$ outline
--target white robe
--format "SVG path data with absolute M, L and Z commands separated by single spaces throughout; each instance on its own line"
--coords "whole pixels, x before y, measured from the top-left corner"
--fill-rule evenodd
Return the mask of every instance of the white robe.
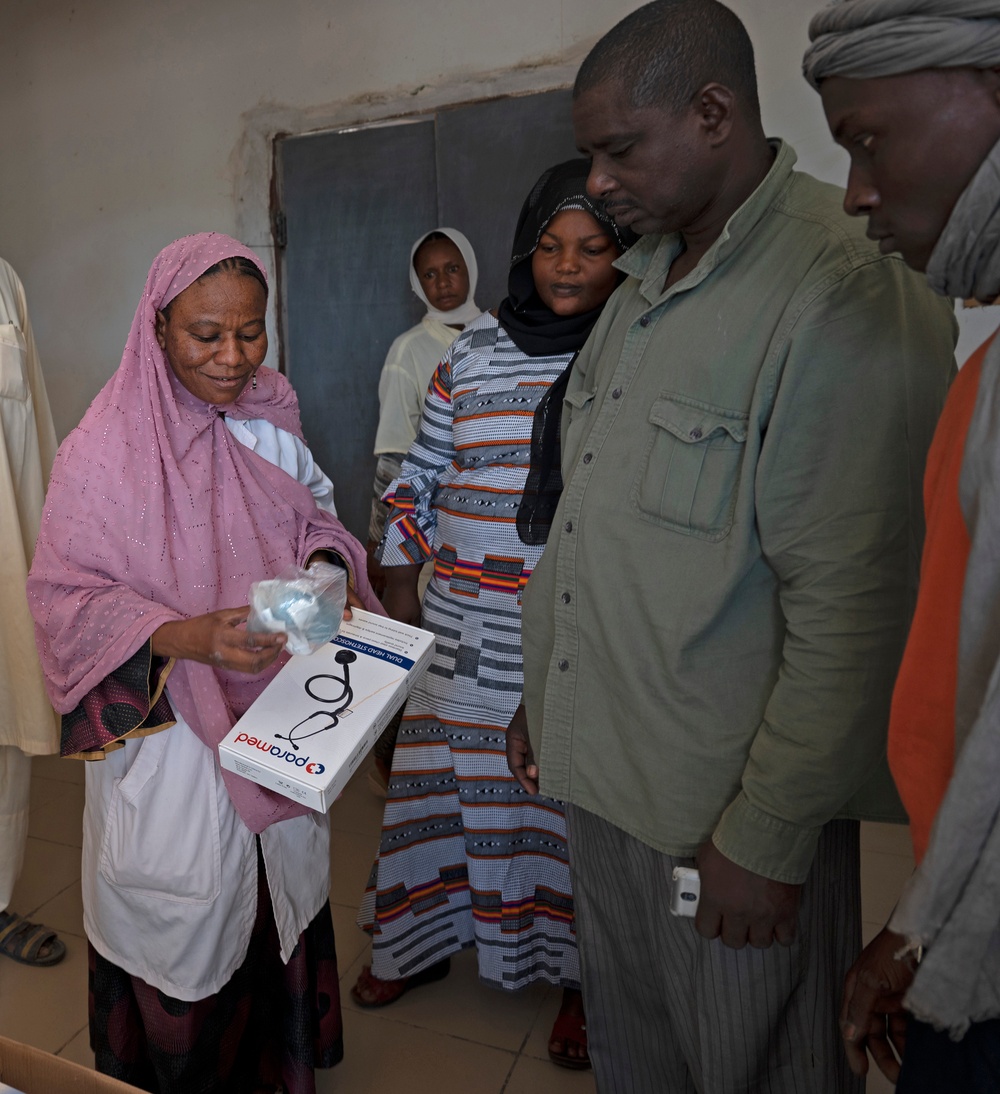
M 173 997 L 191 1001 L 207 997 L 225 985 L 246 956 L 256 912 L 257 862 L 254 836 L 237 815 L 223 783 L 216 756 L 181 718 L 170 729 L 129 741 L 102 760 L 87 762 L 83 854 L 84 930 L 97 951 L 113 963 Z M 269 825 L 260 838 L 283 960 L 287 962 L 300 934 L 328 899 L 330 884 L 329 817 L 315 813 Z M 333 487 L 300 440 L 264 421 L 238 422 L 226 419 L 231 434 L 311 489 L 319 506 L 333 512 Z
M 28 755 L 58 752 L 58 720 L 49 703 L 35 647 L 34 628 L 27 604 L 25 586 L 40 522 L 48 476 L 56 450 L 56 438 L 22 285 L 13 269 L 0 258 L 0 621 L 0 746 L 15 746 Z
M 420 323 L 398 336 L 390 347 L 379 380 L 380 415 L 374 450 L 376 456 L 388 453 L 406 453 L 417 434 L 425 396 L 432 376 L 460 331 L 426 315 Z

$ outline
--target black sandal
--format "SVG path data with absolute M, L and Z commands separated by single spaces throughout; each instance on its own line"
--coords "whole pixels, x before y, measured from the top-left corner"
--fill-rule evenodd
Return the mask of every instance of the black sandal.
M 20 963 L 41 967 L 53 966 L 64 958 L 66 951 L 65 945 L 58 937 L 55 931 L 42 925 L 31 923 L 14 912 L 0 912 L 0 953 Z

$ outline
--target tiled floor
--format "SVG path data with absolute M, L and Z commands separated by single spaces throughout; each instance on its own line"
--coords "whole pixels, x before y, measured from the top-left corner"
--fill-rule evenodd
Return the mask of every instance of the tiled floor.
M 546 1055 L 547 1036 L 559 1003 L 559 991 L 538 986 L 513 997 L 484 988 L 477 981 L 474 956 L 467 951 L 454 960 L 451 975 L 379 1012 L 361 1011 L 346 994 L 368 956 L 367 937 L 353 924 L 356 906 L 367 876 L 381 818 L 381 803 L 368 790 L 363 769 L 332 810 L 334 879 L 331 894 L 344 1001 L 346 1057 L 342 1064 L 318 1078 L 320 1094 L 364 1094 L 404 1084 L 409 1094 L 463 1091 L 472 1094 L 594 1094 L 590 1073 L 573 1073 L 552 1066 Z M 30 969 L 0 958 L 0 1033 L 93 1067 L 86 1026 L 86 944 L 83 936 L 80 885 L 81 818 L 83 801 L 82 764 L 45 757 L 35 760 L 28 852 L 11 907 L 59 930 L 69 949 L 65 961 L 51 969 Z M 913 865 L 905 829 L 868 824 L 862 828 L 862 880 L 866 940 L 881 927 Z M 869 1080 L 868 1094 L 882 1094 L 892 1088 L 879 1077 Z

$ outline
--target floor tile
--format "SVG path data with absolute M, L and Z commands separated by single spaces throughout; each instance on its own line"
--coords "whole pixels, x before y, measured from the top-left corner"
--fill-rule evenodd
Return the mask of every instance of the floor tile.
M 885 922 L 863 921 L 862 926 L 862 945 L 866 946 L 881 930 L 885 926 Z
M 862 822 L 860 826 L 860 843 L 862 852 L 872 851 L 897 854 L 912 858 L 912 842 L 908 826 L 904 825 Z
M 423 986 L 405 995 L 390 1006 L 367 1012 L 381 1020 L 416 1027 L 445 1035 L 452 1035 L 516 1053 L 525 1042 L 546 991 L 544 985 L 535 985 L 516 993 L 509 993 L 486 987 L 479 982 L 476 954 L 470 949 L 452 956 L 451 972 L 444 980 Z M 344 1008 L 359 1013 L 363 1011 L 349 997 L 351 982 L 342 981 Z
M 361 902 L 378 844 L 378 832 L 372 832 L 367 838 L 357 834 L 333 830 L 331 834 L 331 902 L 357 910 Z
M 93 1070 L 95 1065 L 94 1054 L 90 1047 L 89 1034 L 89 1027 L 85 1026 L 57 1053 L 61 1058 L 65 1058 L 77 1064 Z
M 354 965 L 360 956 L 369 950 L 369 937 L 355 924 L 355 910 L 334 903 L 331 907 L 335 935 L 338 965 L 341 974 Z
M 28 915 L 81 878 L 81 851 L 76 848 L 29 837 L 27 844 L 23 869 L 13 892 L 10 908 L 23 915 Z
M 0 956 L 0 1028 L 5 1036 L 54 1053 L 67 1044 L 87 1022 L 87 944 L 81 939 L 67 935 L 64 939 L 67 949 L 66 957 L 57 965 L 46 968 L 30 967 Z
M 913 872 L 912 859 L 899 855 L 871 851 L 863 853 L 861 862 L 862 918 L 868 922 L 885 922 L 891 913 L 906 882 Z
M 352 1007 L 345 1007 L 345 1060 L 333 1070 L 317 1072 L 317 1094 L 365 1094 L 405 1089 L 406 1094 L 451 1094 L 456 1091 L 474 1094 L 502 1094 L 515 1060 L 514 1054 L 454 1036 L 446 1036 L 404 1024 L 386 1021 Z
M 349 1001 L 348 994 L 350 988 L 357 980 L 364 965 L 371 963 L 370 944 L 366 942 L 364 949 L 355 959 L 352 965 L 348 966 L 345 962 L 338 962 L 338 969 L 340 976 L 341 989 L 345 1007 L 354 1004 Z
M 548 1062 L 548 1044 L 551 1030 L 559 1009 L 562 997 L 562 989 L 550 985 L 542 996 L 527 1040 L 521 1052 L 537 1060 Z
M 65 791 L 67 784 L 59 780 L 32 775 L 30 789 L 29 809 L 33 810 L 57 800 Z
M 69 934 L 84 938 L 82 897 L 80 881 L 76 881 L 61 893 L 38 908 L 35 916 L 38 921 L 57 931 L 62 935 Z
M 547 1058 L 548 1036 L 560 1003 L 560 989 L 540 984 L 512 996 L 480 985 L 475 955 L 470 949 L 454 956 L 452 972 L 444 981 L 417 989 L 382 1011 L 365 1011 L 353 1004 L 348 994 L 363 964 L 370 962 L 370 942 L 354 921 L 377 845 L 383 805 L 367 786 L 368 761 L 331 810 L 332 911 L 337 939 L 348 1057 L 336 1070 L 318 1073 L 318 1094 L 364 1094 L 405 1085 L 408 1094 L 449 1094 L 453 1089 L 480 1094 L 593 1094 L 593 1074 L 556 1068 Z M 11 905 L 58 930 L 68 944 L 68 957 L 53 969 L 33 969 L 0 958 L 0 1028 L 5 1034 L 93 1067 L 86 1024 L 86 944 L 81 936 L 80 863 L 83 764 L 46 757 L 33 760 L 33 792 L 29 841 L 24 868 Z M 882 927 L 913 867 L 907 830 L 899 825 L 862 825 L 862 883 L 865 943 Z M 868 1094 L 889 1094 L 891 1087 L 874 1069 L 868 1083 Z
M 59 781 L 82 785 L 85 780 L 85 761 L 64 759 L 56 755 L 34 757 L 32 761 L 33 776 L 47 778 Z
M 888 1080 L 878 1069 L 873 1063 L 870 1063 L 870 1068 L 866 1083 L 866 1094 L 892 1094 L 895 1090 L 895 1085 Z
M 504 1089 L 504 1094 L 594 1094 L 596 1087 L 591 1070 L 575 1071 L 557 1066 L 548 1061 L 537 1060 L 529 1056 L 522 1055 L 517 1061 L 509 1081 Z
M 341 797 L 331 808 L 330 815 L 332 828 L 338 831 L 362 834 L 377 841 L 377 834 L 380 830 L 385 803 L 385 799 L 376 796 L 370 789 L 367 776 L 373 768 L 371 758 L 361 767 L 345 789 Z
M 41 804 L 36 807 L 32 806 L 29 816 L 29 835 L 47 841 L 78 848 L 82 847 L 82 821 L 84 801 L 84 785 L 74 783 L 66 783 L 63 787 L 63 792 L 57 800 Z

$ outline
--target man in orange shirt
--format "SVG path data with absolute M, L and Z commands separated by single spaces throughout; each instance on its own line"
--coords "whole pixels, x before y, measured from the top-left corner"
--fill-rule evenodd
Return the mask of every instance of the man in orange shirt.
M 975 354 L 954 384 L 930 453 L 925 483 L 927 533 L 917 608 L 893 700 L 889 747 L 891 768 L 910 816 L 918 868 L 887 928 L 869 945 L 848 976 L 841 1025 L 851 1067 L 860 1075 L 867 1071 L 866 1047 L 902 1094 L 951 1090 L 972 1094 L 1000 1089 L 1000 659 L 1000 344 L 992 341 Z M 868 233 L 885 252 L 897 251 L 943 295 L 992 301 L 1000 294 L 1000 5 L 994 0 L 840 0 L 813 18 L 804 66 L 807 79 L 820 90 L 832 134 L 852 156 L 844 208 L 869 219 Z M 889 1045 L 904 1053 L 901 1070 Z

